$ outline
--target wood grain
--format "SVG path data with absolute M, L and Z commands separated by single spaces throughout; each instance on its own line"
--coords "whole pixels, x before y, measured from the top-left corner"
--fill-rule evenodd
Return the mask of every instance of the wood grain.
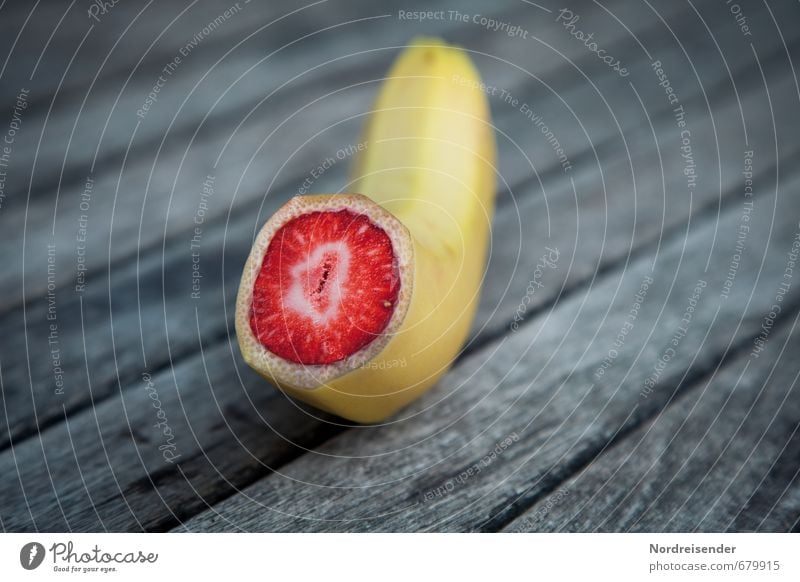
M 800 513 L 797 494 L 800 408 L 798 378 L 800 368 L 794 356 L 800 347 L 798 317 L 786 317 L 779 328 L 772 329 L 765 351 L 753 358 L 751 349 L 744 349 L 718 372 L 690 387 L 678 402 L 593 459 L 581 472 L 565 482 L 508 525 L 505 531 L 790 531 L 797 523 Z
M 696 193 L 692 205 L 663 193 L 681 189 L 680 159 L 660 150 L 679 138 L 659 86 L 651 79 L 636 91 L 648 96 L 657 112 L 658 133 L 648 124 L 641 106 L 627 114 L 631 126 L 623 141 L 608 124 L 598 123 L 592 134 L 605 136 L 605 144 L 574 170 L 575 191 L 560 167 L 533 180 L 518 153 L 505 149 L 505 159 L 515 159 L 516 171 L 502 174 L 510 189 L 502 194 L 480 309 L 473 331 L 474 342 L 500 335 L 508 326 L 544 246 L 556 246 L 570 256 L 570 268 L 553 272 L 549 291 L 532 297 L 531 308 L 546 306 L 558 292 L 572 288 L 661 235 L 662 229 L 679 228 L 696 208 L 713 203 L 738 180 L 743 137 L 739 104 L 732 91 L 712 93 L 717 103 L 714 125 L 709 118 L 691 118 L 697 163 L 712 168 L 727 160 L 719 181 Z M 191 231 L 165 240 L 160 247 L 130 258 L 98 280 L 90 274 L 84 294 L 67 287 L 56 292 L 61 364 L 72 386 L 64 395 L 54 395 L 51 361 L 30 356 L 46 344 L 51 322 L 47 318 L 48 303 L 40 299 L 25 310 L 8 313 L 0 319 L 8 332 L 0 340 L 10 431 L 0 430 L 0 444 L 35 433 L 38 426 L 61 420 L 62 406 L 69 412 L 90 404 L 84 352 L 92 354 L 92 398 L 99 400 L 137 379 L 143 369 L 161 370 L 197 351 L 197 335 L 184 333 L 193 326 L 195 307 L 203 313 L 200 336 L 210 343 L 229 337 L 230 319 L 240 271 L 255 230 L 284 198 L 272 195 L 264 200 L 240 204 L 225 222 L 205 222 L 201 248 L 202 291 L 198 300 L 191 300 L 192 262 Z M 516 144 L 524 152 L 543 153 L 551 147 L 534 133 L 519 131 L 520 111 L 507 106 L 497 109 L 496 120 L 502 132 L 517 135 Z M 773 127 L 759 122 L 749 129 L 749 139 L 762 155 L 757 167 L 768 173 Z M 765 92 L 753 84 L 740 96 L 745 110 L 767 109 L 769 105 Z M 563 93 L 584 118 L 591 119 L 593 104 L 582 97 L 584 90 L 578 85 Z M 321 191 L 335 190 L 344 180 L 344 165 L 338 164 L 316 181 Z M 772 104 L 778 112 L 791 110 L 790 78 L 775 85 L 782 100 Z M 704 97 L 697 92 L 683 103 L 687 107 L 702 107 Z M 654 183 L 652 168 L 664 167 L 663 184 Z M 627 148 L 633 158 L 618 155 Z M 627 98 L 636 99 L 629 86 Z
M 141 8 L 123 2 L 88 34 L 50 110 L 51 93 L 80 41 L 82 9 L 68 15 L 39 66 L 8 184 L 15 193 L 1 211 L 0 242 L 12 260 L 0 263 L 0 291 L 10 299 L 0 306 L 0 491 L 0 526 L 9 531 L 257 530 L 262 531 L 575 530 L 682 529 L 780 531 L 798 527 L 797 412 L 791 379 L 798 366 L 785 357 L 766 385 L 760 384 L 785 338 L 796 351 L 793 323 L 800 299 L 797 286 L 787 295 L 767 353 L 732 387 L 774 296 L 797 225 L 794 118 L 800 97 L 783 42 L 798 61 L 797 27 L 778 35 L 767 11 L 754 11 L 752 46 L 712 2 L 696 6 L 715 36 L 683 3 L 654 3 L 664 22 L 645 4 L 581 4 L 582 20 L 613 53 L 629 58 L 631 77 L 621 80 L 542 11 L 524 3 L 446 3 L 527 26 L 530 42 L 451 21 L 405 24 L 396 15 L 349 24 L 345 21 L 384 14 L 383 7 L 357 0 L 338 10 L 311 7 L 236 47 L 217 68 L 207 67 L 240 40 L 293 5 L 275 2 L 255 17 L 233 19 L 195 50 L 143 121 L 135 115 L 162 64 L 224 3 L 200 2 L 190 8 L 130 72 L 162 21 L 180 13 L 190 2 L 145 11 L 87 91 L 109 48 Z M 524 113 L 496 93 L 491 98 L 500 141 L 500 196 L 481 306 L 471 340 L 456 366 L 433 392 L 382 427 L 356 427 L 291 402 L 251 373 L 240 359 L 230 321 L 239 273 L 256 227 L 303 183 L 313 166 L 354 142 L 380 76 L 410 31 L 441 35 L 467 46 L 490 87 L 502 88 L 540 114 L 568 153 L 573 169 L 564 173 L 550 143 Z M 742 157 L 753 149 L 757 199 L 743 258 L 728 299 L 720 297 L 742 221 Z M 686 111 L 701 185 L 688 194 L 678 128 L 651 61 L 660 60 Z M 74 289 L 78 202 L 88 176 L 94 181 L 89 218 L 89 279 L 83 292 Z M 215 191 L 203 223 L 201 297 L 191 298 L 191 237 L 203 181 L 213 173 Z M 64 394 L 54 393 L 47 297 L 47 244 L 54 244 L 58 352 L 67 380 Z M 650 394 L 640 392 L 680 324 L 689 293 L 700 277 L 707 283 L 689 328 Z M 654 277 L 634 329 L 607 370 L 599 374 L 644 277 Z M 3 78 L 0 113 L 36 60 L 26 53 Z M 41 5 L 29 23 L 38 45 L 65 8 Z M 559 259 L 533 294 L 527 289 L 546 247 L 559 249 Z M 345 183 L 345 163 L 339 163 L 314 182 L 314 191 L 334 191 Z M 792 22 L 792 6 L 771 7 L 779 23 Z M 704 442 L 685 467 L 676 450 Z M 0 13 L 1 27 L 20 27 L 25 17 Z M 306 33 L 308 38 L 261 62 L 270 51 Z M 32 39 L 24 35 L 17 52 L 30 52 Z M 633 39 L 612 13 L 637 33 Z
M 759 290 L 773 286 L 784 257 L 772 247 L 748 312 L 753 313 L 736 332 L 737 318 L 753 289 L 751 280 L 743 279 L 717 318 L 713 309 L 705 308 L 681 345 L 681 354 L 655 394 L 630 418 L 639 391 L 629 389 L 644 378 L 677 324 L 686 302 L 686 285 L 700 276 L 708 277 L 710 302 L 728 266 L 721 260 L 712 261 L 709 272 L 703 276 L 706 255 L 685 250 L 700 247 L 715 230 L 733 234 L 741 209 L 732 206 L 720 224 L 708 218 L 686 239 L 674 234 L 657 261 L 658 284 L 651 290 L 635 336 L 603 381 L 590 389 L 587 381 L 605 354 L 645 274 L 653 272 L 649 255 L 606 276 L 603 281 L 585 288 L 523 325 L 519 331 L 471 354 L 430 394 L 386 426 L 353 428 L 325 445 L 321 441 L 342 429 L 326 419 L 318 421 L 264 385 L 242 366 L 235 348 L 226 343 L 153 377 L 161 408 L 166 411 L 182 459 L 173 467 L 163 462 L 153 403 L 143 382 L 1 454 L 3 489 L 11 492 L 0 503 L 0 514 L 7 529 L 162 529 L 221 499 L 259 475 L 279 468 L 280 476 L 265 479 L 245 491 L 263 502 L 262 492 L 278 495 L 280 511 L 303 507 L 332 522 L 290 520 L 256 525 L 251 521 L 264 513 L 240 496 L 220 505 L 219 512 L 233 511 L 233 525 L 246 528 L 416 529 L 435 526 L 449 511 L 505 483 L 509 466 L 541 449 L 535 465 L 548 471 L 548 459 L 566 473 L 590 451 L 602 448 L 624 422 L 637 424 L 665 405 L 686 364 L 699 353 L 700 367 L 712 365 L 731 340 L 746 336 L 760 325 L 755 316 L 767 304 L 768 295 Z M 472 479 L 454 494 L 422 504 L 418 499 L 460 473 L 513 432 L 523 435 L 523 424 L 536 417 L 531 429 L 491 467 L 492 480 Z M 770 238 L 784 242 L 797 222 L 778 211 L 771 236 L 768 229 L 772 199 L 765 196 L 746 265 L 758 261 Z M 491 515 L 471 512 L 447 526 L 456 529 L 476 528 Z M 316 449 L 288 465 L 279 465 L 292 456 L 282 438 Z M 531 476 L 515 475 L 503 497 L 521 491 Z M 392 518 L 374 519 L 374 515 L 399 510 L 398 501 L 407 501 L 414 507 Z M 208 514 L 190 528 L 221 526 Z M 25 494 L 30 499 L 32 516 L 13 509 L 25 506 Z M 64 515 L 52 512 L 57 491 Z M 245 388 L 236 388 L 237 373 L 242 376 Z M 714 254 L 728 255 L 729 247 Z M 605 410 L 602 422 L 594 417 Z M 570 451 L 577 459 L 563 458 Z M 353 517 L 367 521 L 342 521 Z
M 799 229 L 797 218 L 781 211 L 792 202 L 766 195 L 759 199 L 739 274 L 758 273 L 758 279 L 738 279 L 728 299 L 720 298 L 742 209 L 727 209 L 718 224 L 710 220 L 694 226 L 688 236 L 676 236 L 666 243 L 654 267 L 650 256 L 641 258 L 607 276 L 596 285 L 559 303 L 514 334 L 469 356 L 434 390 L 389 425 L 344 433 L 307 454 L 190 521 L 184 527 L 191 531 L 395 531 L 499 529 L 504 523 L 502 515 L 510 502 L 531 503 L 590 461 L 612 441 L 656 415 L 699 378 L 711 372 L 725 358 L 749 347 L 774 299 L 775 289 L 785 269 L 786 254 Z M 654 277 L 635 325 L 604 375 L 596 377 L 647 275 Z M 707 281 L 690 324 L 650 393 L 641 393 L 674 339 L 699 279 Z M 727 247 L 708 252 L 708 241 L 715 231 L 726 234 Z M 793 288 L 784 301 L 790 315 L 800 300 L 800 290 Z M 503 448 L 502 443 L 516 434 L 517 441 Z
M 19 237 L 0 230 L 0 245 L 26 261 L 0 265 L 0 292 L 23 300 L 39 296 L 47 287 L 40 267 L 52 242 L 60 265 L 55 274 L 58 284 L 69 286 L 74 279 L 76 229 L 80 216 L 88 214 L 91 242 L 85 259 L 93 279 L 140 248 L 158 248 L 164 239 L 191 229 L 201 185 L 209 172 L 216 176 L 217 194 L 209 210 L 208 222 L 222 221 L 231 207 L 260 203 L 269 189 L 268 201 L 283 201 L 296 192 L 311 168 L 344 147 L 357 142 L 364 115 L 372 101 L 376 87 L 396 51 L 417 31 L 441 34 L 474 50 L 481 70 L 487 70 L 487 82 L 526 97 L 551 125 L 563 117 L 565 129 L 552 128 L 574 158 L 590 148 L 585 135 L 562 101 L 534 80 L 518 89 L 525 76 L 516 66 L 531 71 L 563 94 L 566 85 L 580 84 L 579 99 L 568 104 L 597 106 L 595 101 L 586 102 L 586 79 L 568 64 L 571 59 L 594 81 L 608 76 L 608 67 L 598 67 L 596 58 L 567 33 L 531 16 L 532 6 L 514 3 L 515 10 L 501 13 L 513 22 L 525 15 L 543 44 L 497 34 L 477 34 L 475 25 L 435 20 L 419 30 L 391 17 L 366 20 L 320 33 L 313 43 L 297 43 L 268 59 L 257 38 L 212 70 L 205 59 L 186 60 L 159 93 L 157 107 L 140 120 L 137 113 L 158 78 L 152 68 L 141 72 L 135 85 L 90 94 L 87 102 L 71 100 L 47 121 L 44 132 L 38 129 L 36 119 L 26 118 L 31 130 L 17 148 L 17 160 L 37 161 L 33 181 L 25 164 L 7 179 L 25 193 L 29 184 L 42 193 L 29 202 L 24 195 L 8 201 L 4 212 L 10 221 L 28 225 L 24 244 Z M 596 5 L 587 5 L 583 15 L 617 52 L 642 52 L 626 30 Z M 656 15 L 643 5 L 628 14 L 643 31 L 652 26 L 652 50 L 666 59 L 685 60 Z M 502 172 L 531 175 L 527 159 L 553 161 L 552 147 L 540 137 L 534 150 L 523 144 L 522 155 L 511 143 L 505 144 Z M 591 141 L 601 143 L 619 130 L 609 115 L 581 117 L 581 122 L 598 124 L 599 132 L 587 127 Z M 646 123 L 632 93 L 607 96 L 619 100 L 619 118 L 630 112 L 636 126 Z M 728 75 L 721 62 L 699 61 L 697 65 L 712 85 Z M 94 181 L 91 209 L 83 213 L 79 203 L 89 177 Z M 760 35 L 767 55 L 781 48 L 774 35 Z M 638 62 L 645 86 L 655 86 L 646 62 Z M 686 75 L 686 95 L 699 91 L 698 80 Z M 752 64 L 751 55 L 737 50 L 729 58 Z M 511 127 L 500 127 L 517 139 L 520 114 Z M 358 13 L 363 17 L 387 14 L 377 7 Z M 715 50 L 708 38 L 702 52 Z M 363 53 L 365 46 L 386 47 Z M 666 16 L 678 8 L 666 4 Z M 20 293 L 20 273 L 24 278 L 24 293 Z M 95 164 L 96 152 L 105 156 Z

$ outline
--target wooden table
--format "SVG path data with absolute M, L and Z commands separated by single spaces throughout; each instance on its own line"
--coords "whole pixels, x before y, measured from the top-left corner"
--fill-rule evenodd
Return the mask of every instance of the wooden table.
M 800 204 L 798 197 L 800 6 L 794 2 L 730 5 L 721 1 L 574 2 L 568 11 L 552 0 L 375 3 L 367 0 L 226 2 L 179 1 L 111 4 L 5 2 L 0 9 L 0 133 L 11 141 L 1 150 L 0 241 L 5 259 L 0 264 L 0 526 L 7 531 L 795 531 L 800 514 L 799 392 Z M 345 189 L 348 162 L 382 75 L 405 42 L 419 34 L 439 35 L 468 49 L 487 82 L 499 143 L 498 204 L 480 308 L 469 343 L 440 385 L 382 426 L 355 426 L 292 401 L 257 377 L 242 361 L 231 324 L 237 284 L 254 232 L 278 206 L 297 193 Z

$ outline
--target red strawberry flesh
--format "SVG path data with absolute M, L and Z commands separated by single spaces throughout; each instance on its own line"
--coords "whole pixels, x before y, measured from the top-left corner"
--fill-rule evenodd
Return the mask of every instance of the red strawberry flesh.
M 341 361 L 370 343 L 385 330 L 394 311 L 400 287 L 399 271 L 391 240 L 385 231 L 364 215 L 345 210 L 310 212 L 292 219 L 278 229 L 269 244 L 254 284 L 250 321 L 251 330 L 265 348 L 286 360 L 307 365 L 323 365 Z

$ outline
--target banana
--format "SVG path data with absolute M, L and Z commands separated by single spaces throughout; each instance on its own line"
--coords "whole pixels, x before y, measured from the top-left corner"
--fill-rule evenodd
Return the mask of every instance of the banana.
M 496 150 L 488 103 L 476 70 L 465 51 L 437 39 L 418 38 L 400 54 L 383 83 L 363 135 L 364 148 L 354 162 L 351 179 L 345 190 L 363 194 L 331 194 L 294 197 L 272 216 L 257 235 L 242 275 L 236 306 L 236 331 L 243 357 L 250 366 L 290 396 L 360 424 L 381 422 L 434 385 L 453 363 L 468 336 L 479 298 L 494 208 Z

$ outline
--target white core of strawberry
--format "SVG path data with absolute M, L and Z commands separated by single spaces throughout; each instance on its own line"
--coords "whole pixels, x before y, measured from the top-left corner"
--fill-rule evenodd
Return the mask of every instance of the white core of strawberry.
M 306 259 L 297 264 L 291 271 L 292 280 L 284 304 L 288 309 L 305 316 L 322 326 L 327 325 L 339 316 L 342 299 L 342 286 L 348 281 L 351 254 L 346 245 L 341 243 L 328 243 L 320 246 Z M 317 287 L 306 293 L 314 277 L 313 273 L 319 265 L 323 265 L 323 274 L 319 279 Z
M 268 244 L 258 273 L 253 283 L 252 304 L 249 322 L 253 335 L 267 350 L 287 360 L 306 365 L 324 365 L 342 361 L 363 348 L 382 334 L 394 313 L 401 285 L 398 262 L 390 237 L 384 229 L 364 214 L 345 209 L 332 211 L 315 211 L 302 214 L 291 219 L 277 229 Z

